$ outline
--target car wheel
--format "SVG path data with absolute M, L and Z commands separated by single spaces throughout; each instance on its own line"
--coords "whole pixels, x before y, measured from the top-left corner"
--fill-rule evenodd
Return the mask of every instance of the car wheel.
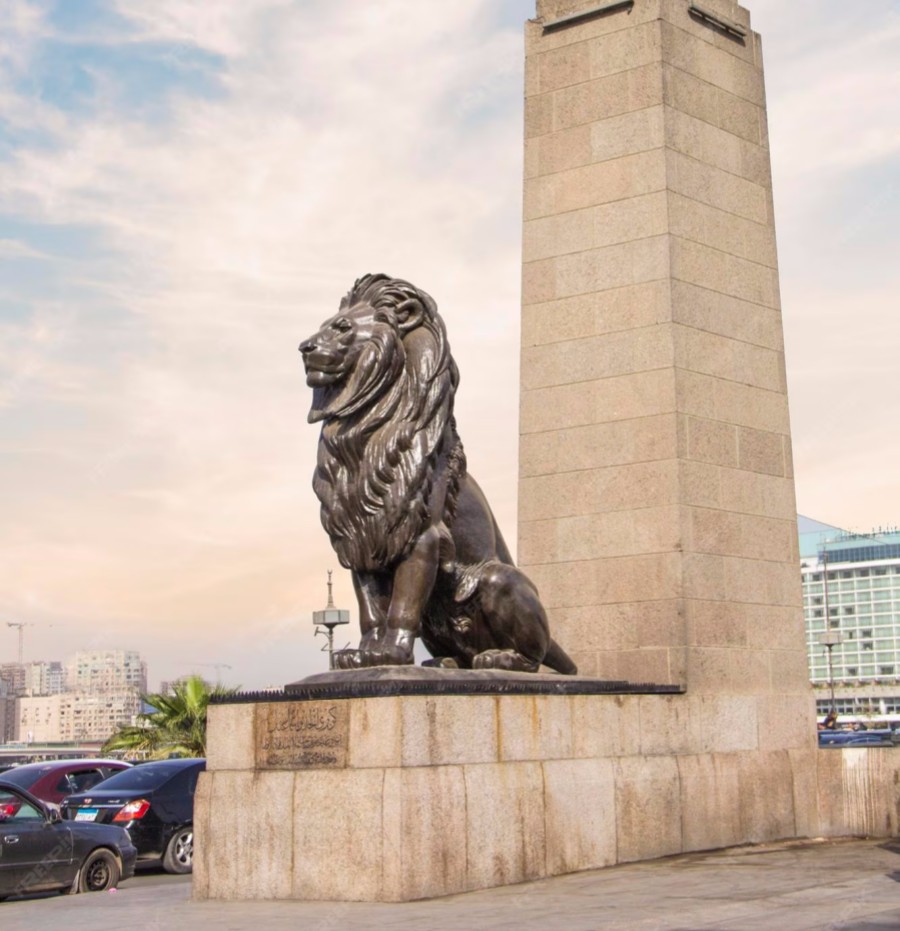
M 109 850 L 95 850 L 85 860 L 79 873 L 78 892 L 99 892 L 111 889 L 117 885 L 120 875 L 119 867 L 115 857 Z
M 172 837 L 167 846 L 163 861 L 163 867 L 168 873 L 184 874 L 192 872 L 193 842 L 193 830 L 191 825 L 179 829 Z

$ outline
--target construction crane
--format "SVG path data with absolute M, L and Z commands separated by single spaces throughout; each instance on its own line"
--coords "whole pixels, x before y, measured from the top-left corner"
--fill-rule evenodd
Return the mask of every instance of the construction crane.
M 18 628 L 18 664 L 22 666 L 24 659 L 24 628 L 27 626 L 31 626 L 30 622 L 6 622 L 9 628 Z
M 217 686 L 221 686 L 222 683 L 221 678 L 221 670 L 226 669 L 231 670 L 232 666 L 225 663 L 198 663 L 192 665 L 198 666 L 211 667 L 216 669 L 216 682 Z

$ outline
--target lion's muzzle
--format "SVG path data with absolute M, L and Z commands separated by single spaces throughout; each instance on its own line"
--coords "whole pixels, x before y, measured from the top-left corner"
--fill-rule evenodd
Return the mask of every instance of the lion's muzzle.
M 307 378 L 307 385 L 311 387 L 319 387 L 333 384 L 342 378 L 345 373 L 345 353 L 333 351 L 322 347 L 313 337 L 300 343 L 299 350 L 302 356 Z

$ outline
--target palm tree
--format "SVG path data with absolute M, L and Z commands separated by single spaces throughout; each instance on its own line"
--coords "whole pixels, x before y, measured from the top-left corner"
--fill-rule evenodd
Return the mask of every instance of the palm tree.
M 169 693 L 141 694 L 141 701 L 152 709 L 138 715 L 139 724 L 124 727 L 107 741 L 102 752 L 122 750 L 156 759 L 164 758 L 175 755 L 189 757 L 204 757 L 206 753 L 206 731 L 207 707 L 211 698 L 235 694 L 240 688 L 211 687 L 197 674 L 175 683 Z

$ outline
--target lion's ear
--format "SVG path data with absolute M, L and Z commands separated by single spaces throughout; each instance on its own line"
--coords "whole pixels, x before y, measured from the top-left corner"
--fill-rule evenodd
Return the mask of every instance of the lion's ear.
M 395 308 L 395 314 L 398 327 L 401 332 L 405 333 L 421 325 L 424 309 L 421 302 L 415 298 L 409 298 Z

